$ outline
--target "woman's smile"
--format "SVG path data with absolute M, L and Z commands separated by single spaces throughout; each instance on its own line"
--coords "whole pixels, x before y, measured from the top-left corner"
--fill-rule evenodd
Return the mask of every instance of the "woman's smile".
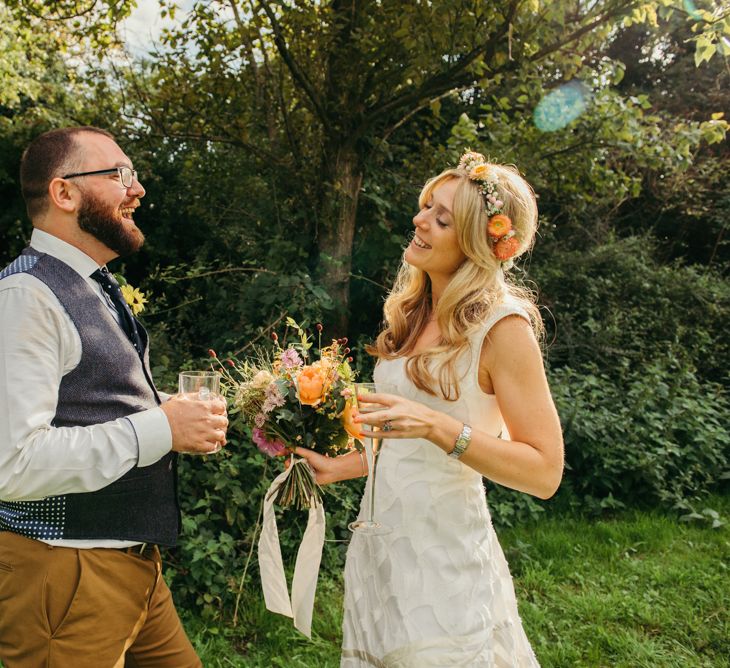
M 424 241 L 418 235 L 414 233 L 414 236 L 412 240 L 412 244 L 421 249 L 431 249 L 432 247 Z

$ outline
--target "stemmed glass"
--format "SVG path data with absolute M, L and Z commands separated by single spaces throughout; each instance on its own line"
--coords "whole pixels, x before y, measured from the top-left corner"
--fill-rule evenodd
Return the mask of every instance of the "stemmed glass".
M 369 535 L 380 535 L 390 533 L 393 529 L 377 520 L 375 516 L 375 488 L 377 464 L 383 439 L 370 437 L 363 440 L 368 467 L 367 483 L 365 489 L 363 511 L 364 519 L 359 518 L 348 525 L 349 529 L 354 532 Z M 356 406 L 359 413 L 369 413 L 384 409 L 383 405 L 367 402 L 365 396 L 370 393 L 380 393 L 393 394 L 397 391 L 395 385 L 387 383 L 356 383 Z M 377 431 L 376 427 L 365 425 L 369 431 Z
M 220 395 L 220 380 L 221 374 L 216 371 L 185 371 L 179 373 L 179 393 L 184 398 L 188 398 L 192 397 L 205 401 L 211 400 Z M 215 449 L 209 451 L 204 453 L 187 453 L 190 454 L 214 454 L 221 450 L 221 445 L 217 443 Z

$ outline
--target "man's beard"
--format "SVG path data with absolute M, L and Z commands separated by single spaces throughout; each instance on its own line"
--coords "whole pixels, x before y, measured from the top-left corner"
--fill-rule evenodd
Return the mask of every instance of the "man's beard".
M 121 220 L 119 211 L 106 205 L 99 199 L 84 191 L 78 214 L 78 226 L 84 231 L 90 234 L 121 257 L 129 255 L 139 250 L 143 244 L 145 239 L 144 234 L 136 226 L 131 229 L 127 229 Z

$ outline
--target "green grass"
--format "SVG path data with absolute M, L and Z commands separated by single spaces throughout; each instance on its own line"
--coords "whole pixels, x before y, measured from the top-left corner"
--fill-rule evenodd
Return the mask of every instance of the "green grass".
M 552 519 L 531 528 L 507 533 L 504 544 L 511 561 L 523 622 L 542 666 L 591 666 L 616 668 L 730 666 L 730 620 L 727 609 L 729 584 L 728 561 L 730 550 L 727 528 L 712 529 L 681 524 L 674 518 L 656 514 L 629 513 L 616 520 L 594 522 Z
M 521 615 L 529 638 L 543 667 L 658 668 L 730 667 L 730 621 L 728 609 L 730 538 L 727 528 L 711 529 L 707 526 L 685 524 L 658 512 L 626 512 L 613 519 L 596 521 L 562 516 L 549 517 L 531 525 L 499 532 L 515 581 Z M 339 666 L 341 582 L 327 578 L 318 588 L 312 642 L 294 631 L 288 619 L 267 612 L 258 591 L 247 592 L 238 628 L 207 625 L 186 615 L 185 622 L 206 668 L 285 666 L 289 668 Z M 727 517 L 730 513 L 730 497 L 716 497 L 707 503 Z

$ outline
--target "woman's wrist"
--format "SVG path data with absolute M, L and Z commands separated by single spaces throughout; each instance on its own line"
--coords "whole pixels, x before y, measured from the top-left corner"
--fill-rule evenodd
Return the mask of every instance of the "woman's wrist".
M 463 429 L 464 423 L 452 417 L 441 413 L 435 421 L 432 428 L 430 440 L 448 455 L 454 448 L 457 440 Z
M 367 475 L 367 462 L 364 451 L 360 450 L 354 450 L 346 454 L 337 457 L 338 463 L 338 481 L 362 477 Z
M 428 425 L 427 432 L 425 438 L 433 442 L 441 447 L 438 443 L 440 429 L 444 417 L 446 417 L 444 413 L 439 412 L 429 408 L 426 418 L 426 421 Z

